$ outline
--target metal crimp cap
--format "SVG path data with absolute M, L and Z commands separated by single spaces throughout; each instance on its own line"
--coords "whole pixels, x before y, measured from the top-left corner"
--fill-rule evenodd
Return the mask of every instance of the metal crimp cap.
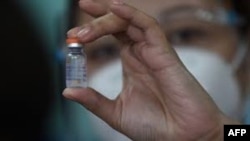
M 66 42 L 68 46 L 69 47 L 73 47 L 71 48 L 76 47 L 83 47 L 82 44 L 81 44 L 79 39 L 77 38 L 68 38 L 67 37 Z

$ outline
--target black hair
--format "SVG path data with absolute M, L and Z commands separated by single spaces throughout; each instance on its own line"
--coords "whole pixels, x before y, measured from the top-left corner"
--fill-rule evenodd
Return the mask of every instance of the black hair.
M 243 18 L 244 23 L 241 25 L 240 25 L 239 29 L 240 28 L 241 33 L 245 35 L 248 31 L 249 33 L 250 27 L 250 1 L 248 0 L 231 0 L 232 2 L 233 7 L 238 14 Z

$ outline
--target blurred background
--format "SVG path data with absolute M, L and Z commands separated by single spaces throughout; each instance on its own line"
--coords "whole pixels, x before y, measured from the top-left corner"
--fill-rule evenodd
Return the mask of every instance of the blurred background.
M 79 105 L 64 99 L 61 94 L 65 87 L 64 74 L 64 43 L 67 31 L 76 25 L 78 9 L 78 0 L 9 0 L 5 1 L 1 1 L 1 24 L 2 28 L 1 49 L 1 74 L 0 117 L 0 141 L 78 141 L 82 140 L 91 141 L 99 140 L 89 125 L 85 110 Z M 249 2 L 243 1 L 236 4 L 236 9 L 245 16 L 249 20 Z M 250 30 L 246 27 L 242 27 L 243 31 Z M 78 111 L 77 116 L 73 110 L 72 109 Z
M 78 8 L 78 0 L 21 0 L 10 0 L 1 2 L 1 23 L 2 31 L 1 46 L 2 50 L 0 55 L 2 67 L 1 68 L 1 79 L 0 116 L 0 141 L 64 141 L 81 140 L 85 139 L 94 141 L 96 137 L 92 134 L 85 115 L 86 110 L 79 105 L 73 102 L 67 100 L 61 95 L 65 87 L 65 76 L 64 68 L 65 44 L 66 34 L 68 30 L 76 25 L 76 20 Z M 76 114 L 75 110 L 81 113 Z
M 62 50 L 67 30 L 72 26 L 71 19 L 72 18 L 70 10 L 73 6 L 73 1 L 69 0 L 21 0 L 10 0 L 1 2 L 1 24 L 2 28 L 1 49 L 1 79 L 0 118 L 0 141 L 10 141 L 61 140 L 58 138 L 63 138 L 62 134 L 65 134 L 65 120 L 62 115 L 63 113 L 63 98 L 61 94 L 64 87 L 63 57 Z

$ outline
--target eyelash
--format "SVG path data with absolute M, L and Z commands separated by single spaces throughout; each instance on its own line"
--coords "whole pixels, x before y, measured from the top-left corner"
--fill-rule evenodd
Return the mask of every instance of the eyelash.
M 172 44 L 184 44 L 191 43 L 197 40 L 200 40 L 201 38 L 205 38 L 207 35 L 206 31 L 202 30 L 203 29 L 187 28 L 183 28 L 185 29 L 181 29 L 174 31 L 173 31 L 170 33 L 166 35 L 169 40 Z

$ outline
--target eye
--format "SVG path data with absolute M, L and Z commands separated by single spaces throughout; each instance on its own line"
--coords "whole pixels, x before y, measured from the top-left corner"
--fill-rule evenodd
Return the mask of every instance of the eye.
M 113 44 L 105 44 L 107 45 L 102 45 L 99 47 L 97 47 L 89 52 L 88 53 L 87 55 L 89 60 L 92 61 L 96 62 L 97 63 L 105 63 L 112 60 L 117 58 L 119 55 L 119 48 L 117 47 Z
M 182 29 L 176 30 L 169 34 L 168 37 L 169 41 L 173 44 L 193 44 L 195 45 L 196 43 L 201 41 L 205 39 L 206 35 L 206 31 L 204 31 L 201 29 L 187 28 Z

